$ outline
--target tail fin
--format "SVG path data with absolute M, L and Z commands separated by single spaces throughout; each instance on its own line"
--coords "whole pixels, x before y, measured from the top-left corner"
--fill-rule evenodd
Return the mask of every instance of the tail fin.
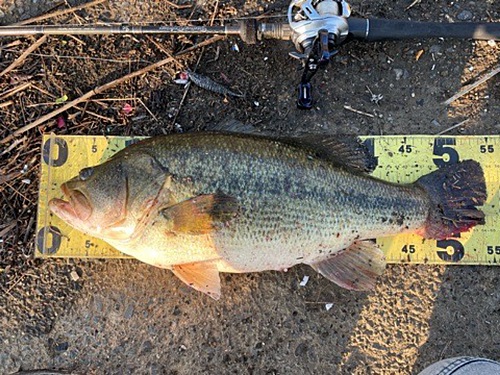
M 418 179 L 416 184 L 423 188 L 428 194 L 432 204 L 423 235 L 427 238 L 440 239 L 455 236 L 462 232 L 465 232 L 476 225 L 485 223 L 484 213 L 475 207 L 483 205 L 487 197 L 485 180 L 482 168 L 478 162 L 471 160 L 467 160 L 454 164 L 448 165 Z

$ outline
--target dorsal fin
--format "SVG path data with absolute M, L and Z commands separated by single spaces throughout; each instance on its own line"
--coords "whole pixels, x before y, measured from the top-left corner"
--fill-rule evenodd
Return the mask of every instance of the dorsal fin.
M 340 134 L 336 135 L 329 135 L 309 133 L 304 133 L 297 135 L 290 136 L 284 135 L 274 135 L 269 132 L 259 132 L 258 129 L 249 124 L 245 124 L 232 118 L 228 118 L 216 124 L 207 125 L 206 131 L 216 131 L 263 136 L 284 143 L 305 149 L 311 152 L 316 156 L 328 160 L 334 164 L 367 173 L 372 172 L 376 166 L 376 159 L 370 153 L 368 149 L 357 136 Z
M 287 137 L 280 139 L 281 141 L 295 146 L 304 148 L 314 153 L 315 156 L 326 159 L 339 166 L 342 166 L 362 172 L 368 173 L 374 170 L 376 166 L 376 161 L 375 157 L 371 155 L 368 149 L 357 136 L 349 135 L 333 135 L 311 134 L 307 133 L 292 137 Z
M 206 131 L 215 131 L 236 133 L 243 134 L 264 135 L 261 133 L 253 126 L 249 124 L 244 123 L 232 118 L 227 118 L 215 124 L 210 124 L 206 126 Z

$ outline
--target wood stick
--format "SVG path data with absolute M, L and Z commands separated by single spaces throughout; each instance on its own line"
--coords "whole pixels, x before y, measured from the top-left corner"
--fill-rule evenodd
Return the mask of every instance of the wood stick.
M 442 131 L 435 134 L 436 135 L 442 135 L 448 132 L 465 124 L 471 120 L 469 119 L 467 119 L 454 125 Z
M 210 38 L 206 40 L 188 48 L 181 51 L 174 56 L 176 57 L 191 52 L 196 49 L 201 47 L 206 46 L 220 40 L 224 39 L 226 37 L 223 35 L 217 35 L 215 36 Z
M 4 236 L 14 228 L 17 224 L 17 220 L 15 220 L 13 221 L 0 231 L 0 237 L 2 237 Z
M 0 108 L 4 108 L 9 106 L 13 104 L 13 101 L 9 100 L 11 101 L 8 101 L 0 103 Z
M 415 0 L 405 9 L 408 10 L 419 3 L 420 3 L 421 0 Z
M 11 134 L 0 141 L 0 144 L 4 144 L 10 141 L 15 137 L 45 122 L 80 103 L 85 101 L 92 97 L 116 86 L 131 79 L 144 74 L 166 64 L 174 61 L 174 58 L 166 58 L 144 68 L 124 76 L 120 78 L 105 84 L 88 92 L 76 99 L 53 111 L 43 116 L 31 123 L 18 129 Z M 176 54 L 175 57 L 186 54 L 199 47 L 205 46 L 223 38 L 224 37 L 219 35 L 208 39 L 196 45 L 186 49 Z
M 20 138 L 14 141 L 8 148 L 3 151 L 0 155 L 1 156 L 5 154 L 10 152 L 11 151 L 19 144 L 26 141 L 26 136 L 22 137 L 24 138 Z M 0 180 L 1 182 L 1 178 L 0 176 Z M 17 174 L 16 175 L 17 177 Z
M 68 14 L 73 12 L 91 7 L 102 3 L 108 0 L 97 0 L 78 6 L 72 7 L 67 9 L 56 11 L 55 12 L 40 16 L 28 19 L 18 23 L 14 24 L 15 25 L 25 25 L 29 24 L 50 18 Z
M 8 73 L 23 63 L 26 58 L 41 45 L 47 40 L 47 37 L 48 36 L 44 35 L 34 43 L 24 52 L 11 64 L 5 69 L 1 72 L 0 73 L 0 77 Z
M 193 5 L 179 5 L 174 3 L 167 0 L 164 0 L 165 3 L 174 8 L 179 9 L 186 9 L 191 7 Z
M 29 82 L 25 82 L 25 83 L 18 86 L 14 88 L 4 92 L 0 94 L 0 100 L 3 100 L 17 93 L 26 89 L 31 86 L 31 83 Z
M 376 117 L 372 114 L 355 109 L 348 105 L 344 105 L 344 109 L 348 110 L 355 113 L 369 117 L 373 118 Z
M 474 83 L 470 84 L 466 86 L 456 94 L 454 95 L 450 98 L 441 104 L 448 105 L 457 99 L 461 97 L 477 87 L 488 80 L 493 77 L 497 74 L 500 73 L 500 67 L 498 67 Z

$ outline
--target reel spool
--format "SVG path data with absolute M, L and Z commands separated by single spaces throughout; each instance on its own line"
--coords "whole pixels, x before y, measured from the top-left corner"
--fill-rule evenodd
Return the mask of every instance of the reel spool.
M 288 8 L 287 16 L 289 25 L 291 30 L 291 39 L 298 51 L 302 53 L 310 49 L 319 33 L 320 30 L 327 30 L 329 41 L 332 45 L 339 45 L 347 38 L 349 29 L 347 19 L 351 13 L 350 5 L 344 0 L 339 1 L 333 0 L 292 0 Z

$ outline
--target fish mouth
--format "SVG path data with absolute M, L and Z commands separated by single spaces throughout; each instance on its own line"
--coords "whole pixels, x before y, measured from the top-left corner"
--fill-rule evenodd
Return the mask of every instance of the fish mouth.
M 67 220 L 72 222 L 76 219 L 83 221 L 87 220 L 91 215 L 93 210 L 87 197 L 79 190 L 73 189 L 69 189 L 66 183 L 61 185 L 61 189 L 65 196 L 68 200 L 56 198 L 52 199 L 49 203 L 49 209 L 62 219 Z

